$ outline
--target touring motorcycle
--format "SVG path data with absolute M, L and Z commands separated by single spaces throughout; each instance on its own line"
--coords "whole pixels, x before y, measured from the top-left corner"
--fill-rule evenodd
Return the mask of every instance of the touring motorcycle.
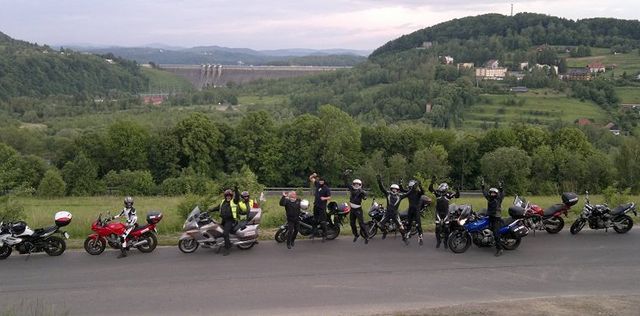
M 183 233 L 178 243 L 178 249 L 184 253 L 192 253 L 197 250 L 199 246 L 206 248 L 213 248 L 219 251 L 224 245 L 223 229 L 222 225 L 212 218 L 209 212 L 202 212 L 199 207 L 195 207 L 188 216 L 183 226 Z M 248 220 L 238 222 L 232 229 L 229 237 L 232 244 L 242 250 L 246 250 L 252 248 L 257 242 L 262 210 L 255 205 L 249 212 Z
M 602 205 L 594 205 L 590 203 L 588 190 L 586 191 L 585 204 L 581 214 L 572 225 L 570 229 L 571 234 L 576 234 L 581 231 L 584 226 L 588 223 L 591 229 L 605 229 L 606 232 L 609 228 L 613 228 L 618 233 L 627 233 L 633 226 L 633 219 L 626 214 L 632 211 L 635 216 L 637 216 L 637 212 L 635 203 L 630 203 L 622 204 L 611 210 L 606 204 Z
M 4 259 L 10 256 L 14 248 L 21 254 L 30 254 L 44 251 L 50 256 L 60 256 L 66 249 L 66 244 L 65 239 L 69 239 L 69 235 L 66 231 L 61 231 L 60 228 L 66 226 L 71 222 L 72 214 L 66 211 L 60 211 L 55 214 L 54 219 L 55 225 L 33 230 L 24 221 L 20 221 L 9 223 L 0 223 L 0 259 Z M 56 233 L 61 235 L 61 237 L 55 236 Z
M 97 220 L 93 222 L 91 228 L 94 233 L 90 234 L 85 240 L 84 244 L 84 248 L 90 255 L 99 255 L 105 250 L 107 243 L 113 248 L 119 249 L 121 245 L 120 237 L 123 235 L 127 228 L 125 224 L 120 222 L 111 223 L 112 217 L 107 214 L 104 219 L 100 213 Z M 162 213 L 158 212 L 149 212 L 146 217 L 147 225 L 140 226 L 138 225 L 127 235 L 127 244 L 138 249 L 141 253 L 151 253 L 157 246 L 157 232 L 156 225 L 160 222 L 163 217 Z
M 327 207 L 328 211 L 328 217 L 326 240 L 332 240 L 338 237 L 345 218 L 348 216 L 351 209 L 348 203 L 337 204 L 336 202 L 330 202 Z M 314 237 L 321 237 L 323 232 L 321 226 L 315 219 L 313 215 L 306 211 L 302 211 L 299 217 L 299 234 L 306 237 L 312 236 L 315 226 L 317 225 L 316 233 Z M 275 240 L 279 243 L 286 241 L 287 231 L 288 231 L 286 223 L 281 225 L 275 235 Z

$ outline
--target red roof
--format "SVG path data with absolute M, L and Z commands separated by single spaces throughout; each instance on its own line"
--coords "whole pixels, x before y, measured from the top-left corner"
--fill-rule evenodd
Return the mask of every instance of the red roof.
M 587 118 L 580 118 L 577 122 L 578 125 L 580 126 L 584 126 L 592 124 L 591 120 Z
M 598 62 L 594 62 L 594 63 L 587 65 L 587 68 L 605 68 L 605 67 L 602 63 Z

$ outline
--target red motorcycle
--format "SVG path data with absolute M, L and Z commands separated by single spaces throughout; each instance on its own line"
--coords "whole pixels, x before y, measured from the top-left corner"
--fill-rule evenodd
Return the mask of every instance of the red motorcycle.
M 103 220 L 101 213 L 92 225 L 92 229 L 95 233 L 90 234 L 86 239 L 84 243 L 84 247 L 87 252 L 92 255 L 99 255 L 105 250 L 107 243 L 113 248 L 119 249 L 121 246 L 120 238 L 124 233 L 126 229 L 126 225 L 120 222 L 111 223 L 111 217 L 107 215 Z M 138 249 L 142 253 L 150 253 L 157 247 L 157 233 L 156 226 L 161 220 L 163 216 L 161 212 L 149 212 L 146 217 L 147 225 L 141 226 L 137 226 L 131 231 L 127 237 L 127 244 Z
M 523 198 L 516 196 L 514 201 L 514 205 L 509 208 L 509 213 L 520 214 L 524 217 L 524 224 L 530 231 L 545 230 L 551 234 L 559 233 L 563 228 L 565 223 L 561 215 L 568 216 L 568 210 L 578 202 L 578 196 L 574 193 L 566 192 L 561 195 L 563 203 L 555 204 L 545 209 L 537 205 L 526 202 Z

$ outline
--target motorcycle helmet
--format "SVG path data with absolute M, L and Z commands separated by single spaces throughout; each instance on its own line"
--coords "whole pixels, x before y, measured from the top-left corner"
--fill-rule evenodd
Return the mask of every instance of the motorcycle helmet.
M 399 191 L 400 187 L 399 189 L 399 185 L 395 184 L 392 184 L 390 187 L 390 188 L 393 192 L 393 190 Z
M 134 202 L 133 198 L 131 196 L 127 196 L 124 200 L 124 206 L 127 208 L 131 208 L 133 206 Z
M 354 179 L 352 183 L 353 186 L 357 186 L 362 187 L 362 181 L 359 179 Z
M 242 199 L 248 200 L 250 197 L 250 195 L 248 191 L 243 191 L 240 196 L 241 196 Z
M 489 190 L 489 194 L 493 196 L 494 196 L 498 195 L 499 191 L 497 188 L 490 188 Z
M 27 225 L 27 223 L 23 221 L 17 221 L 19 222 L 12 223 L 11 226 L 11 230 L 13 234 L 18 235 L 19 235 L 25 232 Z
M 225 199 L 227 197 L 233 197 L 233 191 L 229 189 L 228 189 L 224 191 L 224 195 Z
M 409 189 L 413 189 L 417 184 L 417 181 L 415 180 L 410 180 L 408 183 L 408 187 Z
M 441 183 L 438 187 L 437 191 L 438 190 L 440 192 L 444 192 L 448 191 L 449 187 L 447 183 Z
M 305 199 L 304 199 L 300 202 L 300 206 L 301 210 L 307 210 L 309 207 L 309 201 Z

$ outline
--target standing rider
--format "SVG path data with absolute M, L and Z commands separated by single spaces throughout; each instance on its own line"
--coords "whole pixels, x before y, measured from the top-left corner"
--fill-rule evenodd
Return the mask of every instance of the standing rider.
M 313 185 L 315 189 L 314 207 L 313 212 L 316 223 L 314 226 L 312 234 L 312 238 L 316 236 L 317 232 L 317 227 L 319 223 L 322 228 L 322 242 L 326 241 L 327 231 L 327 213 L 326 211 L 328 202 L 331 198 L 331 191 L 326 182 L 324 178 L 318 176 L 317 173 L 314 173 L 309 176 L 309 179 Z
M 443 182 L 438 186 L 437 190 L 434 190 L 433 185 L 436 180 L 434 175 L 431 180 L 428 190 L 435 195 L 436 199 L 436 220 L 440 219 L 444 219 L 447 215 L 449 208 L 450 200 L 454 198 L 459 198 L 460 194 L 458 189 L 454 192 L 449 191 L 449 187 L 447 183 Z M 439 248 L 441 243 L 441 227 L 436 226 L 436 233 L 435 231 L 437 241 L 436 248 Z M 447 242 L 448 237 L 445 231 L 445 238 L 444 245 L 445 249 L 448 247 Z
M 299 218 L 301 211 L 301 200 L 297 197 L 297 193 L 294 191 L 290 191 L 289 193 L 283 192 L 281 199 L 279 204 L 285 208 L 286 217 L 287 221 L 287 248 L 290 249 L 294 246 L 296 237 L 298 232 L 299 224 Z
M 345 182 L 350 194 L 349 203 L 351 208 L 349 218 L 350 216 L 350 224 L 351 230 L 354 236 L 353 242 L 356 242 L 360 235 L 359 236 L 358 230 L 356 224 L 356 220 L 357 220 L 361 231 L 364 235 L 364 240 L 365 244 L 368 244 L 369 238 L 363 215 L 362 202 L 367 198 L 367 194 L 362 187 L 362 181 L 359 179 L 354 179 L 350 185 L 348 184 L 346 176 L 352 172 L 352 170 L 346 170 L 344 176 L 345 174 Z
M 487 209 L 486 214 L 489 218 L 490 228 L 493 233 L 494 241 L 496 249 L 495 256 L 499 256 L 503 254 L 503 250 L 499 238 L 499 229 L 503 226 L 503 222 L 501 218 L 501 205 L 504 198 L 504 192 L 502 182 L 499 182 L 498 188 L 493 187 L 486 191 L 485 186 L 484 180 L 483 178 L 481 183 L 483 195 L 487 200 Z
M 402 237 L 403 242 L 408 246 L 408 240 L 405 234 L 405 230 L 401 222 L 398 214 L 398 210 L 401 200 L 405 198 L 406 194 L 401 192 L 399 185 L 393 183 L 390 187 L 390 191 L 387 191 L 384 186 L 380 175 L 377 175 L 377 181 L 380 189 L 382 193 L 386 196 L 387 202 L 387 207 L 385 216 L 380 223 L 381 228 L 383 232 L 382 239 L 385 239 L 388 232 L 386 228 L 387 222 L 392 219 L 400 232 Z
M 228 189 L 224 191 L 224 200 L 218 205 L 210 209 L 211 212 L 219 211 L 221 219 L 222 219 L 221 224 L 223 227 L 223 235 L 225 244 L 224 247 L 225 249 L 223 255 L 225 256 L 229 255 L 230 250 L 231 246 L 230 237 L 230 233 L 236 223 L 237 217 L 238 199 L 237 195 L 234 199 L 234 194 L 232 190 Z M 237 192 L 237 187 L 235 189 Z
M 127 218 L 126 225 L 126 229 L 121 238 L 121 252 L 118 258 L 122 258 L 127 256 L 126 252 L 128 247 L 127 244 L 127 237 L 132 230 L 134 229 L 137 224 L 137 217 L 135 208 L 133 207 L 134 201 L 131 196 L 127 196 L 124 200 L 124 207 L 120 214 L 113 217 L 112 219 L 115 219 L 124 216 Z
M 416 180 L 409 180 L 408 187 L 406 191 L 401 185 L 401 191 L 407 194 L 407 199 L 409 200 L 408 219 L 407 235 L 407 239 L 409 238 L 410 230 L 414 222 L 417 224 L 417 228 L 418 234 L 419 245 L 423 246 L 423 232 L 421 224 L 421 219 L 420 212 L 424 206 L 425 201 L 423 200 L 423 196 L 425 192 L 420 182 Z

